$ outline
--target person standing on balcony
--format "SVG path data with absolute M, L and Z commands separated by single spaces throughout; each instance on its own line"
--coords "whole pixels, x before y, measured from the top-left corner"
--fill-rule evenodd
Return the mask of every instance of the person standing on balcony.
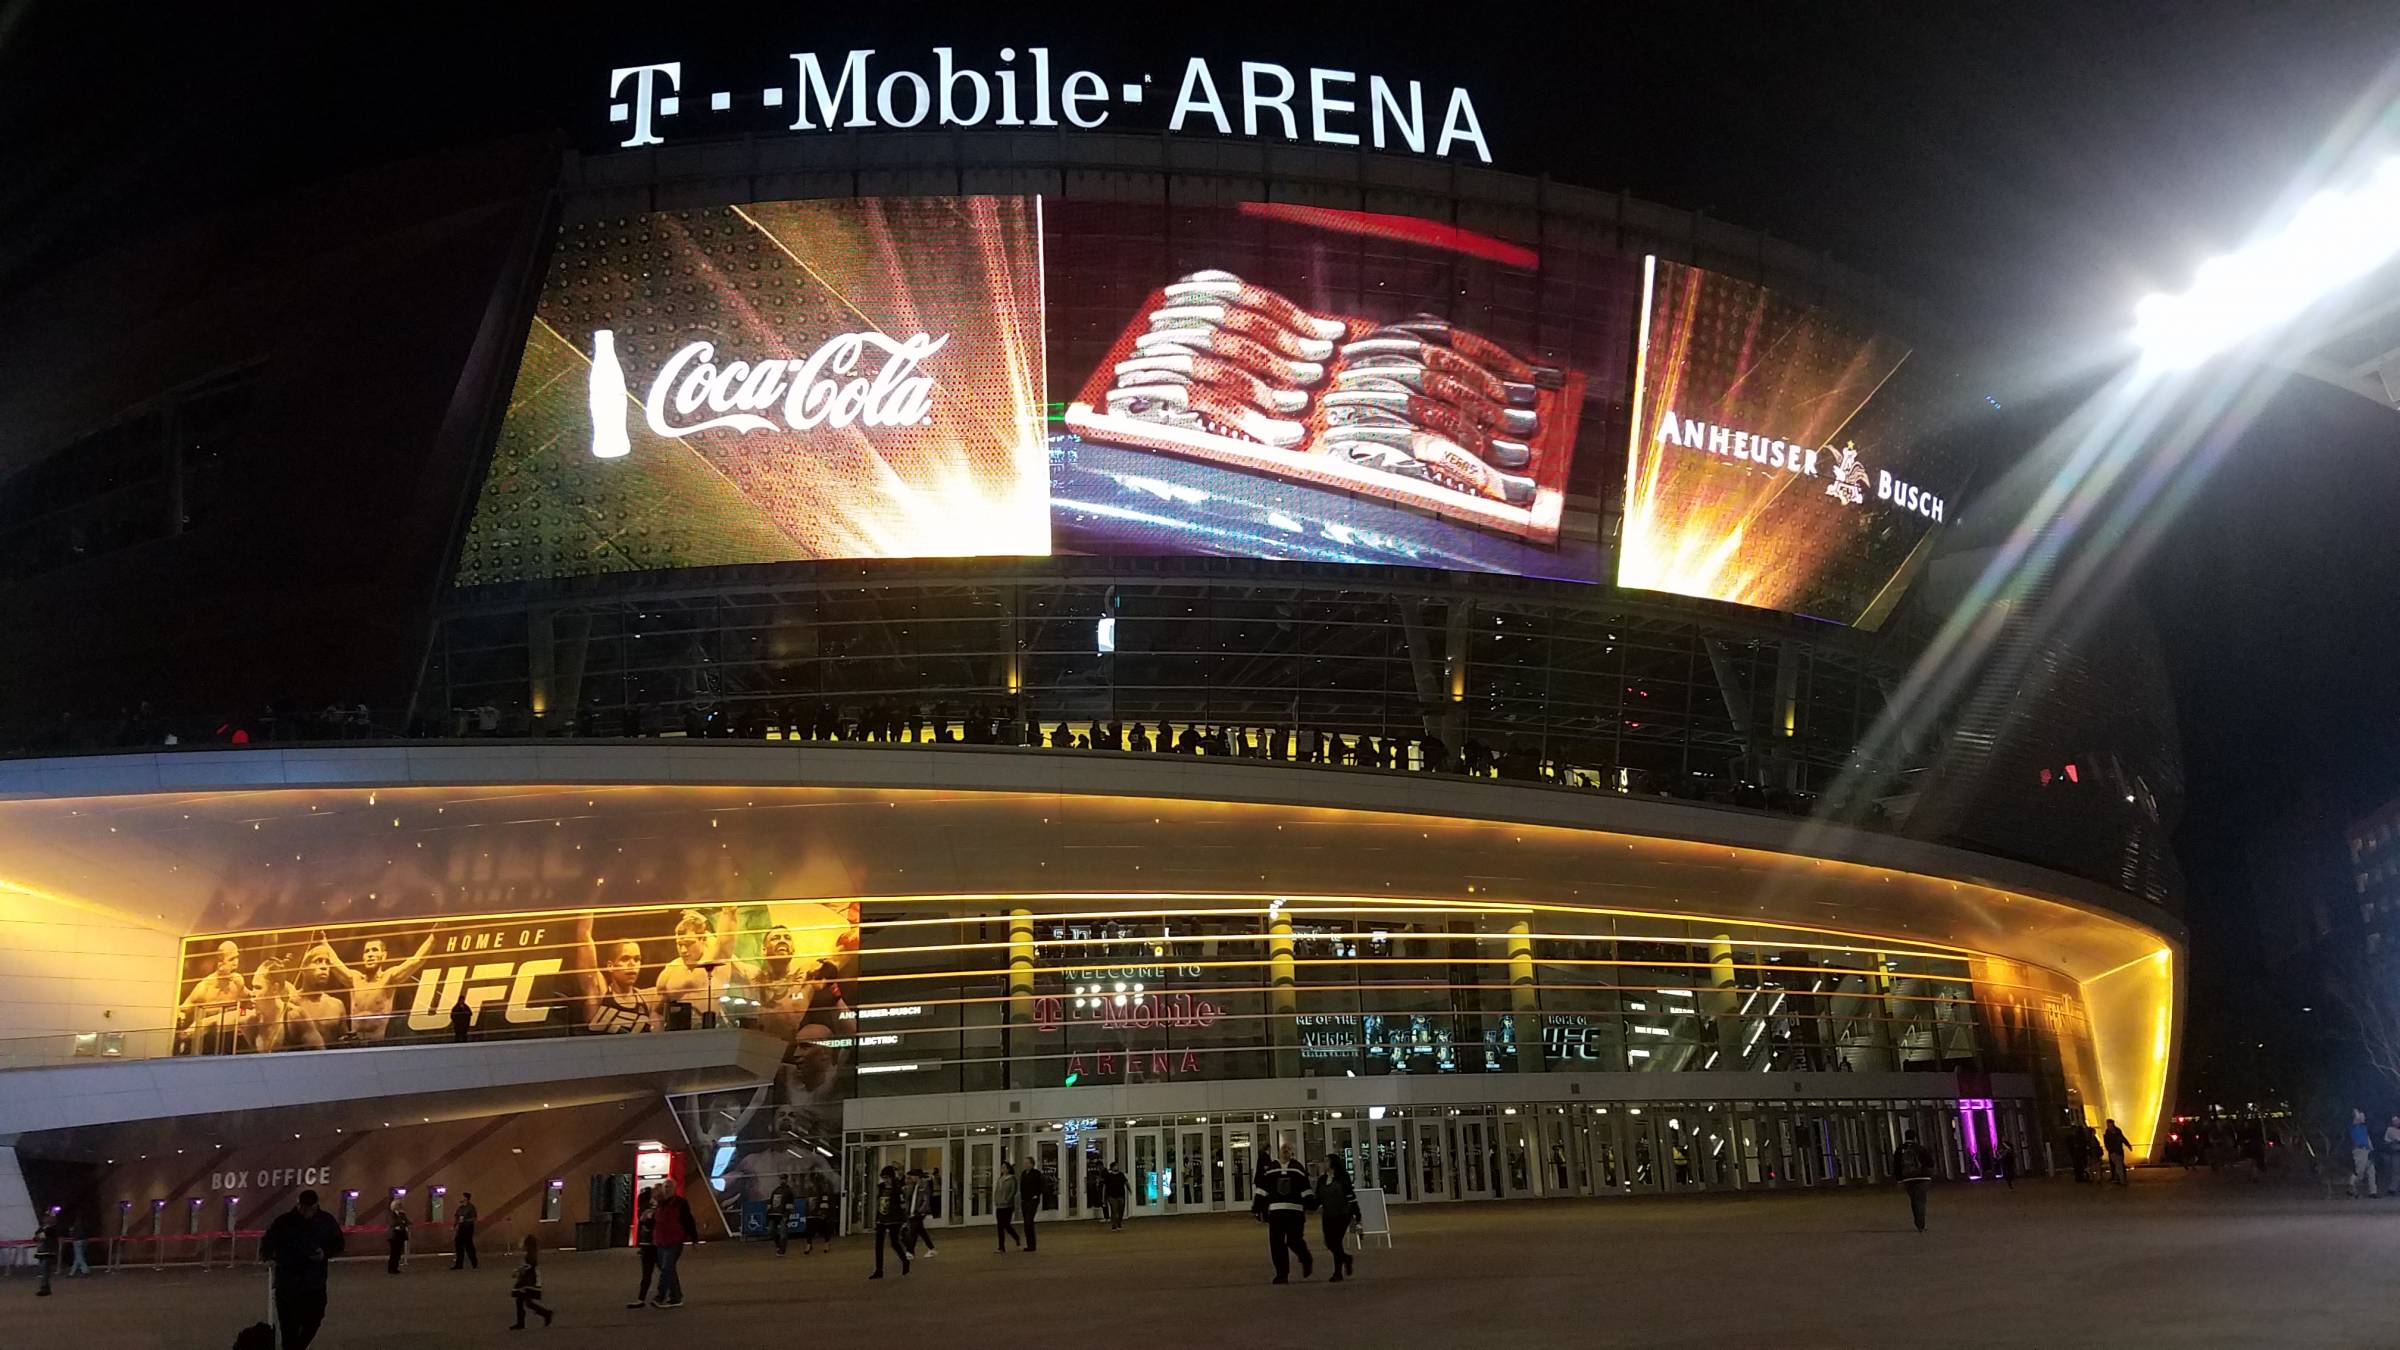
M 464 1043 L 468 1040 L 474 1018 L 473 1010 L 467 1005 L 463 990 L 450 1009 L 449 1018 L 453 1042 Z

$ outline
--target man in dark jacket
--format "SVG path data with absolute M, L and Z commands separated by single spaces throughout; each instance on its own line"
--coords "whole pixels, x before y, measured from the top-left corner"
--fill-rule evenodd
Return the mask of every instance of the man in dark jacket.
M 1305 1167 L 1296 1159 L 1293 1146 L 1287 1139 L 1279 1146 L 1279 1155 L 1262 1163 L 1254 1182 L 1253 1215 L 1267 1223 L 1275 1284 L 1288 1284 L 1289 1259 L 1296 1254 L 1304 1280 L 1313 1274 L 1313 1259 L 1305 1238 L 1305 1214 L 1312 1197 L 1310 1177 Z
M 1048 1177 L 1029 1156 L 1019 1179 L 1018 1202 L 1024 1223 L 1023 1249 L 1030 1254 L 1037 1249 L 1036 1220 L 1044 1205 L 1048 1192 Z
M 273 1300 L 285 1350 L 306 1350 L 317 1334 L 326 1314 L 329 1262 L 343 1253 L 344 1235 L 338 1222 L 320 1209 L 317 1192 L 306 1189 L 299 1194 L 295 1208 L 277 1217 L 266 1229 L 260 1243 L 260 1258 L 271 1264 L 273 1272 Z
M 479 1256 L 476 1244 L 476 1235 L 479 1212 L 473 1201 L 471 1192 L 463 1192 L 454 1227 L 454 1258 L 452 1271 L 472 1266 L 479 1269 Z
M 886 1164 L 881 1170 L 874 1199 L 874 1216 L 875 1268 L 869 1279 L 884 1279 L 884 1255 L 887 1246 L 898 1258 L 903 1275 L 910 1273 L 910 1255 L 902 1239 L 907 1221 L 907 1194 L 905 1185 L 896 1166 Z
M 1919 1142 L 1915 1131 L 1907 1131 L 1899 1147 L 1895 1151 L 1892 1162 L 1893 1172 L 1907 1193 L 1916 1231 L 1925 1232 L 1928 1194 L 1934 1170 L 1932 1154 Z

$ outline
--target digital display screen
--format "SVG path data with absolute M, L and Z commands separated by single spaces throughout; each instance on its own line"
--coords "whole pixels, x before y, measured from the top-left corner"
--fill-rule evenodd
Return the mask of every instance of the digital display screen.
M 1048 553 L 1039 212 L 1034 198 L 969 197 L 807 201 L 660 213 L 567 227 L 558 241 L 456 574 L 459 585 L 758 562 Z
M 1965 463 L 1925 412 L 1932 405 L 1905 346 L 1752 284 L 1662 260 L 1647 260 L 1617 584 L 1777 610 L 1872 628 L 1890 613 L 1938 526 L 1954 516 Z
M 560 236 L 455 576 L 458 586 L 757 562 L 956 556 L 1204 556 L 1407 565 L 1603 581 L 1597 503 L 1615 469 L 1640 283 L 1639 264 L 1611 253 L 1531 247 L 1412 217 L 1280 204 L 1188 207 L 999 197 L 808 201 L 669 212 L 567 226 Z

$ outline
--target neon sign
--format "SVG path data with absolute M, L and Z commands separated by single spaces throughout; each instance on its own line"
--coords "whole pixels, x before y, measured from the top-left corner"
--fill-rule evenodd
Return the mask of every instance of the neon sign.
M 789 75 L 738 95 L 743 111 L 792 109 L 785 129 L 795 133 L 917 127 L 1082 128 L 1133 123 L 1164 100 L 1165 85 L 1152 71 L 1119 73 L 1113 80 L 1086 68 L 1054 77 L 1049 47 L 1029 47 L 1021 70 L 1016 47 L 1000 47 L 996 66 L 988 72 L 959 64 L 953 47 L 930 47 L 930 71 L 874 62 L 876 49 L 854 49 L 828 60 L 813 52 L 790 53 Z M 1261 139 L 1448 156 L 1464 152 L 1488 164 L 1492 156 L 1471 97 L 1463 88 L 1428 91 L 1422 82 L 1331 68 L 1296 69 L 1271 62 L 1240 61 L 1229 69 L 1194 56 L 1183 62 L 1163 128 L 1150 124 L 1171 134 L 1192 130 Z M 666 130 L 692 127 L 703 97 L 708 114 L 733 113 L 738 96 L 731 87 L 688 94 L 684 62 L 662 62 L 611 69 L 608 79 L 607 121 L 627 129 L 621 148 L 663 144 Z
M 1069 1007 L 1067 1000 L 1057 996 L 1041 996 L 1034 1001 L 1035 1026 L 1042 1031 L 1057 1031 L 1068 1021 L 1098 1021 L 1105 1028 L 1118 1030 L 1179 1029 L 1204 1029 L 1217 1023 L 1223 1011 L 1211 1001 L 1186 994 L 1169 995 L 1144 995 L 1119 1006 L 1109 999 L 1078 1000 L 1079 1007 Z

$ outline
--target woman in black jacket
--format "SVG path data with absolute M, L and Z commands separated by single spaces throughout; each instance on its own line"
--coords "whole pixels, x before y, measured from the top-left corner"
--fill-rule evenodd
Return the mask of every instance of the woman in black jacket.
M 1315 1187 L 1323 1240 L 1334 1261 L 1334 1271 L 1330 1282 L 1339 1282 L 1354 1271 L 1354 1259 L 1346 1248 L 1345 1237 L 1357 1214 L 1355 1189 L 1340 1156 L 1329 1153 Z

